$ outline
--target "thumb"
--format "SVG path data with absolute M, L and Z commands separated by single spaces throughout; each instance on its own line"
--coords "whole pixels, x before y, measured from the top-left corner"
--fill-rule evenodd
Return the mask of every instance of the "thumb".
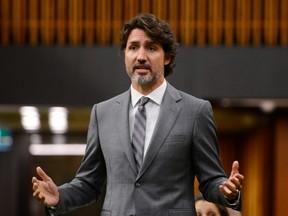
M 231 176 L 236 175 L 234 174 L 239 173 L 239 162 L 238 161 L 234 161 L 232 165 L 232 167 Z
M 36 170 L 38 174 L 42 179 L 42 180 L 46 182 L 51 180 L 51 179 L 44 171 L 41 167 L 37 167 Z

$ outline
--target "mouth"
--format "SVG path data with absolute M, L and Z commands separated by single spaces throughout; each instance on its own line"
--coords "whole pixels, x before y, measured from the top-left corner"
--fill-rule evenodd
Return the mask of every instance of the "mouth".
M 141 65 L 137 64 L 139 65 L 135 65 L 133 68 L 134 71 L 140 73 L 147 73 L 147 71 L 151 71 L 151 67 L 148 65 Z

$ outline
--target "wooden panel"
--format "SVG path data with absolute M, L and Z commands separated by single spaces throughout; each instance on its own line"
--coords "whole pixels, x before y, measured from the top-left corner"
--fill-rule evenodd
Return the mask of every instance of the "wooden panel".
M 44 45 L 51 45 L 54 43 L 53 38 L 54 40 L 55 28 L 55 1 L 53 0 L 41 0 L 40 5 L 41 9 L 40 14 L 41 20 L 40 24 L 40 28 L 42 43 Z
M 167 20 L 167 10 L 168 0 L 159 0 L 155 1 L 152 1 L 153 5 L 152 3 L 152 13 L 159 18 L 163 20 Z
M 94 29 L 95 23 L 94 25 L 94 20 L 95 12 L 94 14 L 95 1 L 93 0 L 85 0 L 84 3 L 84 21 L 83 25 L 84 39 L 84 43 L 87 45 L 93 45 L 94 43 Z
M 287 155 L 288 149 L 288 132 L 287 134 L 288 128 L 288 121 L 287 117 L 285 118 L 279 118 L 277 121 L 276 126 L 276 130 L 275 134 L 276 138 L 275 145 L 275 155 L 270 159 L 274 158 L 275 168 L 275 176 L 274 174 L 275 182 L 271 184 L 274 191 L 273 199 L 274 203 L 274 210 L 273 215 L 277 216 L 281 216 L 286 212 L 288 212 L 287 197 L 288 188 L 287 190 L 288 168 L 288 159 Z
M 223 26 L 224 30 L 224 44 L 228 46 L 232 46 L 234 44 L 235 26 L 235 4 L 233 0 L 225 0 L 224 5 L 224 22 Z
M 253 44 L 256 46 L 260 46 L 262 41 L 261 40 L 263 25 L 262 19 L 263 13 L 262 14 L 263 7 L 262 0 L 254 0 L 252 4 L 252 24 L 251 22 L 252 28 L 252 33 L 253 37 L 252 38 L 253 40 Z
M 171 26 L 178 41 L 181 45 L 216 46 L 232 46 L 236 45 L 245 46 L 281 46 L 286 47 L 288 43 L 288 0 L 160 0 L 154 1 L 148 0 L 47 0 L 1 0 L 1 7 L 0 41 L 3 46 L 11 44 L 20 45 L 30 44 L 32 47 L 40 44 L 49 45 L 57 44 L 61 46 L 68 44 L 75 45 L 89 45 L 100 44 L 104 45 L 119 44 L 119 33 L 124 22 L 141 12 L 149 12 L 163 20 L 168 21 Z
M 67 33 L 68 26 L 67 28 L 68 21 L 67 23 L 67 4 L 68 4 L 66 0 L 57 0 L 55 5 L 57 9 L 56 14 L 56 22 L 55 24 L 57 45 L 61 46 L 65 45 L 66 41 Z
M 206 44 L 207 30 L 207 9 L 206 11 L 207 5 L 207 0 L 197 0 L 197 4 L 196 2 L 197 7 L 196 12 L 197 10 L 196 17 L 196 32 L 197 38 L 196 38 L 198 46 L 202 46 Z
M 182 41 L 182 44 L 187 45 L 193 45 L 195 40 L 195 15 L 196 11 L 195 4 L 195 0 L 184 0 L 180 1 L 180 17 L 179 36 L 179 40 Z
M 29 38 L 29 42 L 31 46 L 35 46 L 38 45 L 39 24 L 38 15 L 39 17 L 39 9 L 38 11 L 39 1 L 37 0 L 30 0 L 29 3 L 29 16 L 28 20 Z
M 255 215 L 269 216 L 275 214 L 270 214 L 271 208 L 271 191 L 273 188 L 266 187 L 269 185 L 272 185 L 272 168 L 271 161 L 266 158 L 271 158 L 271 154 L 272 128 L 266 127 L 264 126 L 250 132 L 248 139 L 244 140 L 245 146 L 241 146 L 244 152 L 243 155 L 245 163 L 242 166 L 242 170 L 244 171 L 245 179 L 243 190 L 243 215 Z
M 140 2 L 141 12 L 147 12 L 147 13 L 151 12 L 151 0 L 141 0 Z
M 208 3 L 208 38 L 209 44 L 214 45 L 212 46 L 220 45 L 222 37 L 223 29 L 223 0 L 209 0 Z
M 27 18 L 26 13 L 27 13 L 26 9 L 26 0 L 12 0 L 12 23 L 12 36 L 13 40 L 16 45 L 24 45 L 25 41 L 26 33 Z
M 75 46 L 81 43 L 82 37 L 82 9 L 83 5 L 81 0 L 69 0 L 68 5 L 68 32 L 69 42 L 73 45 Z
M 124 20 L 128 20 L 137 15 L 140 11 L 140 4 L 139 0 L 125 0 L 124 3 Z
M 177 39 L 178 39 L 179 31 L 179 4 L 178 0 L 170 0 L 169 2 L 168 9 L 169 13 L 168 14 L 168 22 L 171 26 L 174 34 L 176 38 Z
M 284 46 L 288 46 L 288 1 L 286 0 L 281 0 L 280 12 L 280 35 L 281 45 Z
M 0 28 L 1 36 L 0 34 L 1 40 L 1 44 L 4 45 L 8 45 L 9 43 L 10 28 L 11 24 L 10 13 L 10 3 L 9 5 L 10 0 L 2 0 L 0 4 L 1 5 L 0 12 L 0 22 L 1 24 Z
M 97 0 L 96 3 L 96 38 L 99 43 L 103 45 L 107 44 L 110 42 L 111 28 L 111 0 L 101 1 L 103 0 Z
M 237 44 L 239 44 L 243 46 L 247 46 L 249 43 L 250 36 L 251 30 L 250 32 L 251 26 L 251 1 L 249 0 L 236 0 L 236 36 Z
M 123 14 L 122 9 L 122 5 L 121 1 L 117 1 L 117 0 L 113 2 L 112 9 L 113 13 L 112 22 L 112 40 L 113 44 L 118 45 L 120 42 L 120 32 L 122 28 L 123 22 L 123 17 L 122 19 Z
M 265 4 L 264 17 L 264 39 L 266 43 L 267 44 L 271 46 L 276 45 L 278 34 L 278 24 L 279 26 L 278 19 L 278 12 L 279 14 L 278 7 L 278 0 L 265 0 Z

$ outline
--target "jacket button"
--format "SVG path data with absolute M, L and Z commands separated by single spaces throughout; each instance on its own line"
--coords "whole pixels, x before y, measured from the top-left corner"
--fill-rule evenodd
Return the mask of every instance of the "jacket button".
M 142 185 L 138 182 L 136 182 L 135 185 L 135 187 L 140 187 Z

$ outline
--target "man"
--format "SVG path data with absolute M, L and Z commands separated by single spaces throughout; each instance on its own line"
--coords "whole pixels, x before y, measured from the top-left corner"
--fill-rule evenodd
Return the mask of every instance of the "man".
M 199 188 L 205 198 L 210 201 L 239 210 L 241 206 L 241 190 L 244 177 L 238 172 L 239 166 L 238 162 L 233 162 L 231 176 L 227 179 L 218 156 L 218 146 L 215 127 L 210 103 L 177 90 L 166 81 L 165 77 L 172 73 L 177 47 L 176 42 L 169 25 L 150 14 L 140 14 L 126 23 L 121 32 L 121 50 L 125 57 L 126 70 L 131 79 L 131 86 L 129 90 L 111 99 L 95 105 L 92 110 L 88 133 L 87 146 L 83 161 L 75 177 L 72 181 L 57 188 L 50 177 L 38 166 L 37 173 L 42 179 L 32 178 L 34 197 L 46 207 L 47 214 L 60 215 L 82 206 L 95 202 L 99 197 L 102 185 L 106 182 L 106 192 L 101 216 L 123 216 L 134 215 L 141 216 L 196 215 L 194 203 L 194 178 L 196 174 L 200 184 Z M 148 100 L 142 99 L 145 95 Z

